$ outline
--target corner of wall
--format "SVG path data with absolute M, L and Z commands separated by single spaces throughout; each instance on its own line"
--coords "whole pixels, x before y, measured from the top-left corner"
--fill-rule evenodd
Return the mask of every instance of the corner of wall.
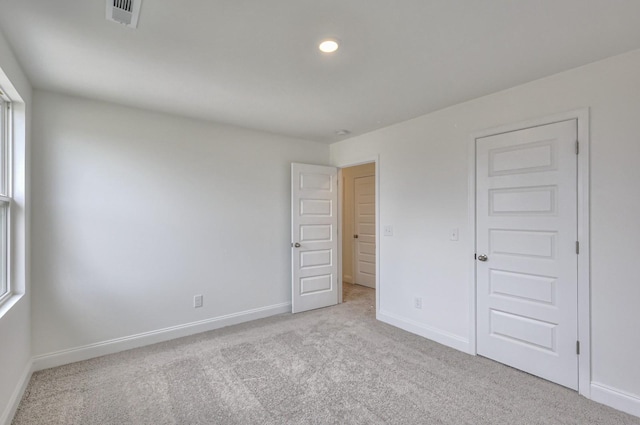
M 10 398 L 4 411 L 0 417 L 0 425 L 11 425 L 13 419 L 15 415 L 32 375 L 33 371 L 32 363 L 30 360 L 25 367 L 18 382 Z

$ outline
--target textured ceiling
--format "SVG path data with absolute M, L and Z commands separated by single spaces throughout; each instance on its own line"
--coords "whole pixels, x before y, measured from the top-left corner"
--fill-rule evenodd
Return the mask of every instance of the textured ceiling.
M 143 0 L 138 29 L 133 30 L 105 20 L 105 0 L 0 0 L 0 25 L 36 89 L 40 88 L 329 143 L 346 138 L 335 134 L 335 130 L 348 129 L 354 136 L 464 101 L 640 47 L 640 1 L 636 0 L 275 0 Z M 318 41 L 329 35 L 342 41 L 339 52 L 326 56 L 317 50 Z

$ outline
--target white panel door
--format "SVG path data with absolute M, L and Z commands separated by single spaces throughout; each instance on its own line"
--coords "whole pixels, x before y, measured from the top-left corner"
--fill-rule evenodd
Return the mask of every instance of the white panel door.
M 338 271 L 336 256 L 338 252 L 337 225 L 337 168 L 331 167 L 292 163 L 292 170 L 292 312 L 295 313 L 338 304 L 338 287 L 337 283 Z
M 578 389 L 577 322 L 577 158 L 575 147 L 577 136 L 577 120 L 570 120 L 557 123 L 476 139 L 477 223 L 477 353 L 573 389 Z
M 375 176 L 368 176 L 364 177 L 354 178 L 355 218 L 355 283 L 373 288 L 375 288 L 376 276 L 376 233 L 375 228 L 376 224 L 375 215 Z

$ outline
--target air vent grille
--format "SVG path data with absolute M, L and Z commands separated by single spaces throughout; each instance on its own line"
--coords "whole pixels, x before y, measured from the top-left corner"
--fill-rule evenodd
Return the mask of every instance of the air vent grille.
M 142 0 L 106 0 L 106 19 L 115 22 L 119 23 L 131 28 L 135 28 L 137 27 L 140 8 Z
M 132 13 L 132 0 L 113 0 L 113 7 L 124 11 L 130 13 Z

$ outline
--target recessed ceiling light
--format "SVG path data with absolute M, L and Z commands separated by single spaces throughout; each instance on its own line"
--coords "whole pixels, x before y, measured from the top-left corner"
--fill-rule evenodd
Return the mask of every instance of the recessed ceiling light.
M 339 45 L 336 39 L 327 39 L 322 41 L 319 45 L 319 50 L 325 53 L 332 53 L 339 49 Z

